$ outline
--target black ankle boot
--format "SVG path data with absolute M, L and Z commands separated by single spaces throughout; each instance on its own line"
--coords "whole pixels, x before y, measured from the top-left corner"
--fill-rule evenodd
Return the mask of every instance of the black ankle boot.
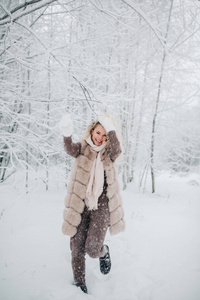
M 99 259 L 100 265 L 100 269 L 101 273 L 105 275 L 109 273 L 111 268 L 111 260 L 110 258 L 109 247 L 106 245 L 103 246 L 106 248 L 107 252 L 104 257 L 100 257 Z
M 80 285 L 80 289 L 85 293 L 88 294 L 86 285 L 82 285 L 81 287 Z
M 85 284 L 81 285 L 74 282 L 73 285 L 74 285 L 79 288 L 85 293 L 88 294 L 87 287 Z

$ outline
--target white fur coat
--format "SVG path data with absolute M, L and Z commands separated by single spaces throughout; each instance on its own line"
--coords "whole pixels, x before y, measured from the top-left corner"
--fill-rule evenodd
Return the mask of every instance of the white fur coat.
M 65 199 L 65 208 L 63 216 L 64 220 L 62 228 L 63 233 L 71 237 L 75 235 L 77 231 L 77 228 L 81 221 L 81 215 L 84 211 L 85 205 L 84 198 L 85 200 L 86 191 L 90 176 L 90 172 L 93 162 L 96 157 L 97 153 L 84 140 L 81 145 L 80 143 L 78 148 L 77 144 L 73 144 L 70 138 L 65 138 L 66 149 L 68 153 L 72 155 L 76 158 L 73 170 L 71 175 L 71 179 L 70 183 L 68 187 L 68 193 Z M 119 233 L 125 229 L 124 214 L 118 179 L 118 175 L 113 161 L 111 159 L 108 149 L 103 149 L 100 153 L 107 179 L 107 196 L 109 200 L 108 204 L 110 215 L 110 226 L 109 230 L 112 235 Z M 116 137 L 114 134 L 114 140 Z M 72 147 L 75 146 L 75 149 Z M 116 141 L 112 141 L 113 143 Z M 80 151 L 79 153 L 76 151 Z

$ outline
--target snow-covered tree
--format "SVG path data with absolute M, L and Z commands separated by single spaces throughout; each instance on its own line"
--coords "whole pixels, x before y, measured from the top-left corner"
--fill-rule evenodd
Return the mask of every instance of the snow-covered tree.
M 62 139 L 56 126 L 62 114 L 68 111 L 73 117 L 75 130 L 74 139 L 78 139 L 89 122 L 102 112 L 107 111 L 112 113 L 121 132 L 124 153 L 123 161 L 119 162 L 119 170 L 122 174 L 124 189 L 129 181 L 136 181 L 144 189 L 147 176 L 152 174 L 152 192 L 155 192 L 155 177 L 160 170 L 169 169 L 178 171 L 193 169 L 199 165 L 199 143 L 197 138 L 199 125 L 199 94 L 199 26 L 198 19 L 200 2 L 171 0 L 167 2 L 155 1 L 130 1 L 122 0 L 112 1 L 82 0 L 70 1 L 58 0 L 2 1 L 0 3 L 0 117 L 0 177 L 2 182 L 17 170 L 24 170 L 26 186 L 27 190 L 30 171 L 36 172 L 41 168 L 45 170 L 42 179 L 48 189 L 49 171 L 54 166 L 70 169 L 71 160 L 64 155 L 62 147 Z

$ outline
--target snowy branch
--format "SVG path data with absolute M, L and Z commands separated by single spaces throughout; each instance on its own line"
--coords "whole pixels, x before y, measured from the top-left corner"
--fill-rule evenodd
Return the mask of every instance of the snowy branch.
M 157 37 L 161 44 L 164 48 L 166 47 L 165 42 L 165 41 L 162 36 L 159 35 L 156 31 L 154 24 L 152 24 L 151 20 L 149 20 L 147 16 L 137 7 L 130 5 L 127 1 L 123 0 L 120 0 L 136 12 L 149 26 L 154 33 L 156 37 Z
M 43 7 L 53 3 L 54 2 L 58 0 L 33 0 L 31 1 L 27 1 L 16 7 L 9 12 L 7 8 L 6 12 L 8 12 L 2 17 L 0 17 L 0 25 L 4 25 L 9 23 L 14 22 L 20 18 L 26 15 L 30 14 L 35 11 L 42 8 Z M 27 6 L 31 5 L 30 6 L 30 7 Z M 39 4 L 36 4 L 37 3 Z
M 56 126 L 62 114 L 68 112 L 74 120 L 74 138 L 77 142 L 90 121 L 94 119 L 99 112 L 110 111 L 116 121 L 122 136 L 121 140 L 123 147 L 123 160 L 118 164 L 124 189 L 129 181 L 137 181 L 143 190 L 149 177 L 151 165 L 150 154 L 154 152 L 153 162 L 155 174 L 167 168 L 174 171 L 192 170 L 200 164 L 199 124 L 200 109 L 199 102 L 199 33 L 198 12 L 194 6 L 194 1 L 176 3 L 171 10 L 171 19 L 169 19 L 169 12 L 170 3 L 149 1 L 145 2 L 124 0 L 120 1 L 94 0 L 82 1 L 42 0 L 12 1 L 1 1 L 0 8 L 1 37 L 0 50 L 0 92 L 0 181 L 4 181 L 13 170 L 22 167 L 28 182 L 29 170 L 45 170 L 43 180 L 47 185 L 49 166 L 60 166 L 67 175 L 71 165 L 71 160 L 65 156 L 62 146 L 62 139 Z M 153 138 L 156 145 L 149 146 Z M 27 18 L 21 18 L 27 14 L 31 15 Z M 10 3 L 21 3 L 14 6 Z

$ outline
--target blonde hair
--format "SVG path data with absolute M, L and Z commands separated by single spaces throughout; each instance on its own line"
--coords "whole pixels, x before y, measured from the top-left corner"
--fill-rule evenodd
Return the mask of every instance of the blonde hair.
M 85 140 L 90 136 L 92 132 L 97 126 L 98 125 L 100 124 L 101 125 L 99 121 L 97 119 L 96 121 L 92 121 L 87 127 L 85 131 L 84 131 L 82 135 L 82 139 Z
M 93 121 L 88 125 L 86 129 L 83 133 L 81 137 L 82 140 L 86 140 L 92 133 L 93 130 L 99 125 L 104 126 L 99 122 L 98 118 L 97 120 Z M 116 128 L 116 134 L 121 146 L 122 152 L 118 158 L 117 159 L 118 162 L 121 162 L 123 159 L 123 150 L 121 135 L 118 130 L 116 125 L 114 122 L 114 124 Z M 108 149 L 110 148 L 110 144 L 109 139 L 107 139 L 106 146 L 107 150 Z
M 99 125 L 104 126 L 97 120 L 92 122 L 90 123 L 92 124 L 89 124 L 85 131 L 82 135 L 82 140 L 86 140 L 92 133 L 93 130 Z M 111 147 L 110 146 L 109 140 L 107 138 L 106 147 L 107 148 Z

